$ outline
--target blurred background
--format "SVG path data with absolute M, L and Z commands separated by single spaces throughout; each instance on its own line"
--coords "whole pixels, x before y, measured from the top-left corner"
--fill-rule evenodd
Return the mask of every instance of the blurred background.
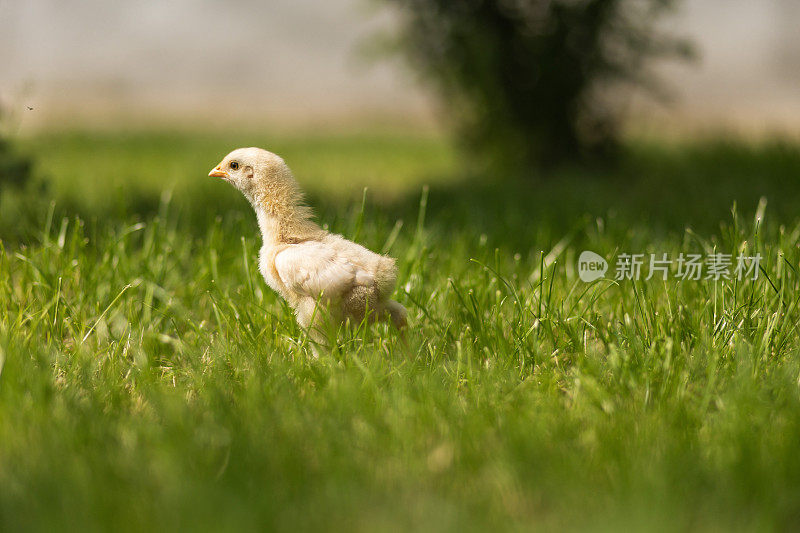
M 349 211 L 366 186 L 375 205 L 396 206 L 396 220 L 416 211 L 423 185 L 431 186 L 430 206 L 484 218 L 483 232 L 526 248 L 535 238 L 505 231 L 513 217 L 552 227 L 545 241 L 561 238 L 575 220 L 615 214 L 631 223 L 682 231 L 686 226 L 716 228 L 736 203 L 748 214 L 766 197 L 772 212 L 792 218 L 800 205 L 798 133 L 800 129 L 800 35 L 800 4 L 792 0 L 477 0 L 462 2 L 439 0 L 147 1 L 124 3 L 98 1 L 0 0 L 0 188 L 0 229 L 5 237 L 31 235 L 41 226 L 51 203 L 62 213 L 87 218 L 148 218 L 166 196 L 200 228 L 209 223 L 208 211 L 249 212 L 234 192 L 220 196 L 217 184 L 198 179 L 228 151 L 238 146 L 264 146 L 284 156 L 323 217 Z
M 427 127 L 442 125 L 436 97 L 401 60 L 375 53 L 375 36 L 397 29 L 404 8 L 414 9 L 413 2 L 381 2 L 362 0 L 275 0 L 267 2 L 199 0 L 122 2 L 41 0 L 0 0 L 4 31 L 0 33 L 0 98 L 15 116 L 15 126 L 21 132 L 57 126 L 200 125 L 208 129 L 245 123 L 281 127 L 385 123 Z M 693 60 L 654 62 L 668 98 L 654 103 L 652 98 L 636 97 L 626 115 L 627 127 L 661 130 L 666 126 L 681 133 L 725 129 L 752 135 L 773 132 L 796 133 L 800 117 L 800 36 L 796 30 L 800 17 L 800 5 L 794 0 L 683 0 L 659 17 L 658 26 L 692 43 L 695 52 Z

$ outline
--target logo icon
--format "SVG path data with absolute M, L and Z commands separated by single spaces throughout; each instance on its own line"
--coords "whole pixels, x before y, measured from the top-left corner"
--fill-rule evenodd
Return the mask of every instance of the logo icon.
M 594 252 L 586 250 L 581 253 L 578 260 L 578 273 L 581 280 L 588 283 L 594 281 L 603 277 L 608 269 L 608 263 L 603 257 Z

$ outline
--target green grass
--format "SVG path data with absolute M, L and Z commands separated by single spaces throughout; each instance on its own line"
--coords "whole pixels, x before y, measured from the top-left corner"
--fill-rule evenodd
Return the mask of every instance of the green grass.
M 481 530 L 485 529 L 604 530 L 788 530 L 800 526 L 800 308 L 800 148 L 785 144 L 700 143 L 675 146 L 631 144 L 619 169 L 565 169 L 535 185 L 479 180 L 440 139 L 409 135 L 276 137 L 141 132 L 136 134 L 52 134 L 23 142 L 49 187 L 3 194 L 0 221 L 0 530 L 163 530 L 186 529 Z M 259 238 L 253 214 L 234 190 L 204 176 L 229 149 L 239 145 L 262 145 L 284 155 L 307 190 L 321 220 L 338 232 L 399 258 L 398 299 L 411 310 L 406 345 L 384 324 L 341 335 L 338 345 L 315 360 L 288 307 L 266 287 L 255 268 Z M 621 252 L 762 254 L 764 270 L 757 281 L 579 281 L 576 256 L 586 248 L 610 258 Z M 370 187 L 362 209 L 362 187 Z

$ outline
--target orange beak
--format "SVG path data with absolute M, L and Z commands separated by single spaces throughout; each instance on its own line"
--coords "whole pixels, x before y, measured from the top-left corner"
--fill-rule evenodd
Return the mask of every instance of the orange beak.
M 218 166 L 212 170 L 208 175 L 211 177 L 227 178 L 229 177 L 227 173 Z

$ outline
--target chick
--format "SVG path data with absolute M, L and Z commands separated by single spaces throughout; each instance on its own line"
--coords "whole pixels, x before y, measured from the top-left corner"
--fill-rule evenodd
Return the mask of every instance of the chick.
M 403 328 L 406 323 L 406 308 L 389 298 L 395 286 L 397 271 L 394 259 L 374 253 L 366 248 L 320 228 L 312 219 L 312 210 L 303 203 L 303 194 L 284 160 L 269 151 L 254 147 L 237 149 L 228 154 L 208 175 L 224 179 L 243 193 L 255 210 L 263 241 L 259 259 L 259 269 L 268 285 L 286 300 L 295 312 L 298 323 L 309 332 L 315 341 L 323 342 L 322 322 L 329 318 L 337 322 L 364 320 L 368 313 L 371 320 L 389 317 L 397 328 Z

